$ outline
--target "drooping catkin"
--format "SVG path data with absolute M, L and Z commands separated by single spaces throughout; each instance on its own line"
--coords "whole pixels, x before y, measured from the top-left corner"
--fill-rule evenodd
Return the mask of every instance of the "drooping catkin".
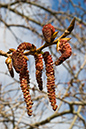
M 44 52 L 43 56 L 45 63 L 46 69 L 47 83 L 47 88 L 49 100 L 51 103 L 51 105 L 54 111 L 57 109 L 56 101 L 55 90 L 55 78 L 53 66 L 53 61 L 51 55 L 50 56 L 49 52 Z
M 21 86 L 20 84 L 21 88 L 21 89 L 23 93 L 24 99 L 26 103 L 27 107 L 27 112 L 30 117 L 32 114 L 32 107 L 33 103 L 31 99 L 29 88 L 29 83 L 27 78 L 28 72 L 29 71 L 24 72 L 26 73 L 20 74 L 20 82 Z M 26 75 L 25 76 L 25 74 L 26 74 Z
M 28 50 L 31 49 L 32 45 L 29 43 L 25 43 L 25 42 L 21 44 L 20 44 L 17 49 L 18 50 L 15 50 L 12 54 L 12 59 L 13 65 L 17 73 L 19 73 L 20 79 L 21 89 L 23 93 L 24 97 L 27 107 L 27 112 L 30 117 L 32 114 L 32 108 L 31 110 L 32 106 L 33 102 L 32 102 L 29 89 L 29 71 L 27 69 L 27 59 L 24 54 L 23 55 L 24 50 Z
M 35 57 L 35 62 L 36 74 L 36 78 L 38 85 L 39 89 L 42 90 L 43 88 L 42 76 L 43 64 L 42 57 L 43 59 L 42 54 L 37 54 L 33 57 Z

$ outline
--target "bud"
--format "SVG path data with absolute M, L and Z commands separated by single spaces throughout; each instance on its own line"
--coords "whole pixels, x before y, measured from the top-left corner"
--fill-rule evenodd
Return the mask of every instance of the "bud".
M 12 78 L 13 76 L 14 78 L 14 73 L 12 65 L 12 61 L 11 57 L 8 57 L 5 62 L 8 68 L 9 72 Z
M 54 35 L 55 31 L 55 29 L 50 23 L 45 25 L 44 24 L 42 31 L 44 38 L 46 42 L 46 43 L 50 43 L 51 42 L 55 39 L 56 35 Z
M 57 51 L 60 51 L 62 55 L 61 55 L 55 63 L 55 65 L 60 65 L 61 64 L 67 59 L 71 56 L 72 52 L 72 51 L 71 47 L 69 43 L 66 42 L 71 39 L 69 38 L 63 38 L 62 40 L 61 38 L 57 44 Z

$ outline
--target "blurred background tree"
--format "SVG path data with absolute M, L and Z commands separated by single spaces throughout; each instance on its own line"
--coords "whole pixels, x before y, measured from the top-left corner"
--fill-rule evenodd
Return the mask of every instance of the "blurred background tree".
M 55 27 L 58 32 L 59 30 L 58 37 L 62 34 L 69 25 L 72 19 L 75 17 L 76 21 L 74 29 L 69 37 L 71 37 L 70 44 L 72 48 L 72 56 L 66 61 L 62 64 L 54 67 L 55 73 L 55 78 L 56 94 L 58 109 L 54 112 L 52 109 L 48 99 L 46 88 L 46 79 L 45 70 L 44 68 L 42 79 L 43 77 L 43 91 L 39 91 L 36 80 L 35 75 L 35 67 L 34 60 L 33 56 L 28 56 L 29 60 L 28 63 L 28 67 L 30 74 L 30 91 L 32 99 L 34 103 L 33 108 L 33 114 L 30 118 L 26 112 L 26 107 L 20 87 L 18 76 L 15 71 L 15 77 L 11 78 L 7 69 L 5 62 L 6 56 L 0 56 L 0 128 L 5 129 L 33 129 L 37 128 L 41 129 L 46 128 L 46 129 L 50 128 L 55 129 L 63 128 L 68 129 L 86 129 L 86 0 L 76 0 L 78 1 L 72 0 L 33 0 L 0 0 L 0 50 L 7 52 L 11 47 L 16 49 L 19 44 L 23 42 L 28 42 L 33 43 L 38 48 L 45 43 L 44 42 L 42 32 L 42 28 L 44 24 L 51 23 Z M 51 54 L 53 58 L 53 61 L 57 60 L 60 55 L 56 50 L 56 45 L 52 45 L 42 50 L 44 51 L 48 50 Z

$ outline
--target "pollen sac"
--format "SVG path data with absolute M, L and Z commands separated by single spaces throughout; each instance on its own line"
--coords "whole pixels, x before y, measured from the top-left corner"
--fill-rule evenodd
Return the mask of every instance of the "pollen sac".
M 47 44 L 48 43 L 49 43 L 53 41 L 54 39 L 53 35 L 55 31 L 55 29 L 50 23 L 45 25 L 44 24 L 42 31 L 44 38 Z
M 49 52 L 45 52 L 43 55 L 43 56 L 45 63 L 46 69 L 47 83 L 47 88 L 49 100 L 51 103 L 51 105 L 54 111 L 57 109 L 56 101 L 55 90 L 55 79 L 53 65 L 53 61 L 51 55 L 50 56 Z
M 42 87 L 43 83 L 42 80 L 42 76 L 43 64 L 42 57 L 43 59 L 42 54 L 37 54 L 33 57 L 35 57 L 35 61 L 36 73 L 36 78 L 38 85 L 39 89 L 42 90 L 43 89 L 43 85 Z
M 8 68 L 9 72 L 12 78 L 13 76 L 14 78 L 14 73 L 12 65 L 12 61 L 11 57 L 8 57 L 5 62 Z
M 61 39 L 58 47 L 59 47 L 59 50 L 61 53 L 62 54 L 55 63 L 56 66 L 61 64 L 67 59 L 71 56 L 72 52 L 72 50 L 70 44 L 66 41 L 68 40 L 65 40 Z

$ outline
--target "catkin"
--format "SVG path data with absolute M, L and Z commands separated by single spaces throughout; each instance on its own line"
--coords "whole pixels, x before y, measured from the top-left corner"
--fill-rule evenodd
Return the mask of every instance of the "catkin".
M 43 88 L 42 76 L 43 64 L 42 57 L 43 59 L 42 54 L 37 54 L 33 57 L 35 57 L 35 62 L 36 74 L 36 78 L 38 85 L 39 89 L 42 90 Z
M 45 52 L 43 55 L 43 56 L 45 63 L 46 69 L 47 83 L 47 88 L 49 100 L 51 103 L 51 105 L 54 111 L 57 109 L 56 101 L 55 90 L 55 78 L 53 66 L 53 61 L 51 55 L 50 56 L 49 52 Z

